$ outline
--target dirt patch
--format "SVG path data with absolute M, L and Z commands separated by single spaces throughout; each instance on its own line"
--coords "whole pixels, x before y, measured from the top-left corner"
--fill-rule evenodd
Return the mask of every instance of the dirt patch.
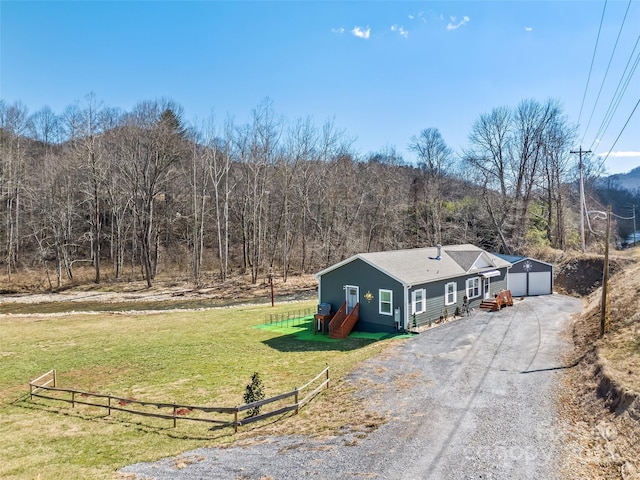
M 96 311 L 191 309 L 226 306 L 244 303 L 267 303 L 271 301 L 271 285 L 266 277 L 253 284 L 248 276 L 234 276 L 223 282 L 212 281 L 204 286 L 195 287 L 186 281 L 181 281 L 171 278 L 158 278 L 153 287 L 148 288 L 144 282 L 105 282 L 99 285 L 89 283 L 73 285 L 54 293 L 41 292 L 23 293 L 22 289 L 0 293 L 0 313 L 54 313 L 66 311 L 87 312 Z M 317 281 L 312 274 L 288 276 L 286 283 L 282 277 L 274 276 L 273 281 L 273 292 L 275 301 L 290 301 L 310 299 L 317 295 Z
M 569 295 L 588 296 L 602 286 L 604 260 L 602 256 L 584 256 L 586 257 L 574 258 L 563 261 L 556 266 L 555 271 L 554 287 L 558 292 Z M 630 260 L 624 258 L 614 257 L 610 259 L 609 270 L 611 277 L 621 271 L 630 264 Z

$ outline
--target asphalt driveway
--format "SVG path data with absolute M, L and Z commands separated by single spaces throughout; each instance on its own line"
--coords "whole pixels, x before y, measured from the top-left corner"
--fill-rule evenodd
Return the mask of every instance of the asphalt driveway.
M 555 391 L 562 374 L 562 355 L 570 346 L 571 315 L 582 310 L 582 300 L 558 295 L 517 299 L 515 305 L 494 313 L 480 312 L 424 332 L 394 348 L 391 352 L 367 361 L 346 380 L 357 384 L 359 394 L 367 407 L 384 413 L 390 419 L 385 425 L 357 442 L 344 437 L 320 441 L 299 436 L 273 437 L 262 443 L 247 448 L 199 449 L 183 454 L 181 459 L 191 459 L 177 468 L 175 458 L 129 466 L 120 471 L 146 479 L 352 479 L 372 478 L 391 479 L 471 479 L 558 478 L 558 452 L 562 437 L 556 426 Z

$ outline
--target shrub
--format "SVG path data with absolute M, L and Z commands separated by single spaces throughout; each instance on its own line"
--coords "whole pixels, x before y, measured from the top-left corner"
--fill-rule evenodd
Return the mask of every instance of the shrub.
M 254 372 L 251 378 L 251 382 L 246 386 L 244 397 L 245 404 L 249 404 L 258 401 L 263 400 L 265 397 L 264 389 L 260 375 L 258 372 Z M 249 416 L 255 416 L 259 414 L 261 407 L 257 406 L 249 410 L 248 413 Z

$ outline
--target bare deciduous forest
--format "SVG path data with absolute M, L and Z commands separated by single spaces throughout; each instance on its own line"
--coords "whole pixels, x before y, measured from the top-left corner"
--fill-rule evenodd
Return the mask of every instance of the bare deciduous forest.
M 518 254 L 532 247 L 579 248 L 576 156 L 569 154 L 576 135 L 557 102 L 526 100 L 513 107 L 498 107 L 478 118 L 468 135 L 468 146 L 454 153 L 436 127 L 408 133 L 408 148 L 417 156 L 417 164 L 408 164 L 392 146 L 366 155 L 354 151 L 352 138 L 332 121 L 317 125 L 312 118 L 286 119 L 279 116 L 268 98 L 250 113 L 247 123 L 211 119 L 198 123 L 186 123 L 180 104 L 166 100 L 142 101 L 129 112 L 107 107 L 92 94 L 58 115 L 46 107 L 32 113 L 20 104 L 0 103 L 1 264 L 8 278 L 21 268 L 40 269 L 53 289 L 72 279 L 77 265 L 92 265 L 96 283 L 104 282 L 103 265 L 109 264 L 110 279 L 144 279 L 150 287 L 159 271 L 177 269 L 198 285 L 214 277 L 221 281 L 236 273 L 250 274 L 253 283 L 272 269 L 286 281 L 289 274 L 314 272 L 355 253 L 468 242 L 493 251 Z M 587 172 L 588 185 L 595 172 Z

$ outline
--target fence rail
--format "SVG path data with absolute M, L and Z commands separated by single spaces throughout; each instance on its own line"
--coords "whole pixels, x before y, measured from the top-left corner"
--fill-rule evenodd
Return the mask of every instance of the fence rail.
M 291 391 L 258 401 L 233 407 L 201 406 L 162 402 L 145 401 L 132 398 L 119 397 L 114 395 L 83 391 L 71 388 L 58 387 L 56 370 L 54 369 L 29 382 L 31 400 L 35 397 L 69 403 L 74 409 L 76 404 L 104 408 L 109 416 L 112 410 L 142 416 L 173 420 L 173 426 L 176 427 L 178 420 L 184 420 L 213 423 L 222 426 L 233 426 L 236 434 L 239 426 L 247 424 L 292 411 L 296 413 L 324 389 L 329 387 L 330 377 L 328 365 L 324 370 L 302 387 L 298 387 Z M 240 413 L 284 401 L 293 397 L 293 403 L 282 406 L 261 414 L 241 418 Z M 216 418 L 193 416 L 193 412 L 233 415 L 233 420 L 227 420 Z M 172 413 L 158 413 L 151 411 L 136 410 L 127 406 L 154 407 L 158 409 L 172 409 Z M 62 393 L 71 394 L 70 398 L 55 395 Z M 301 392 L 308 390 L 307 395 L 300 400 Z M 101 399 L 103 403 L 87 399 Z

